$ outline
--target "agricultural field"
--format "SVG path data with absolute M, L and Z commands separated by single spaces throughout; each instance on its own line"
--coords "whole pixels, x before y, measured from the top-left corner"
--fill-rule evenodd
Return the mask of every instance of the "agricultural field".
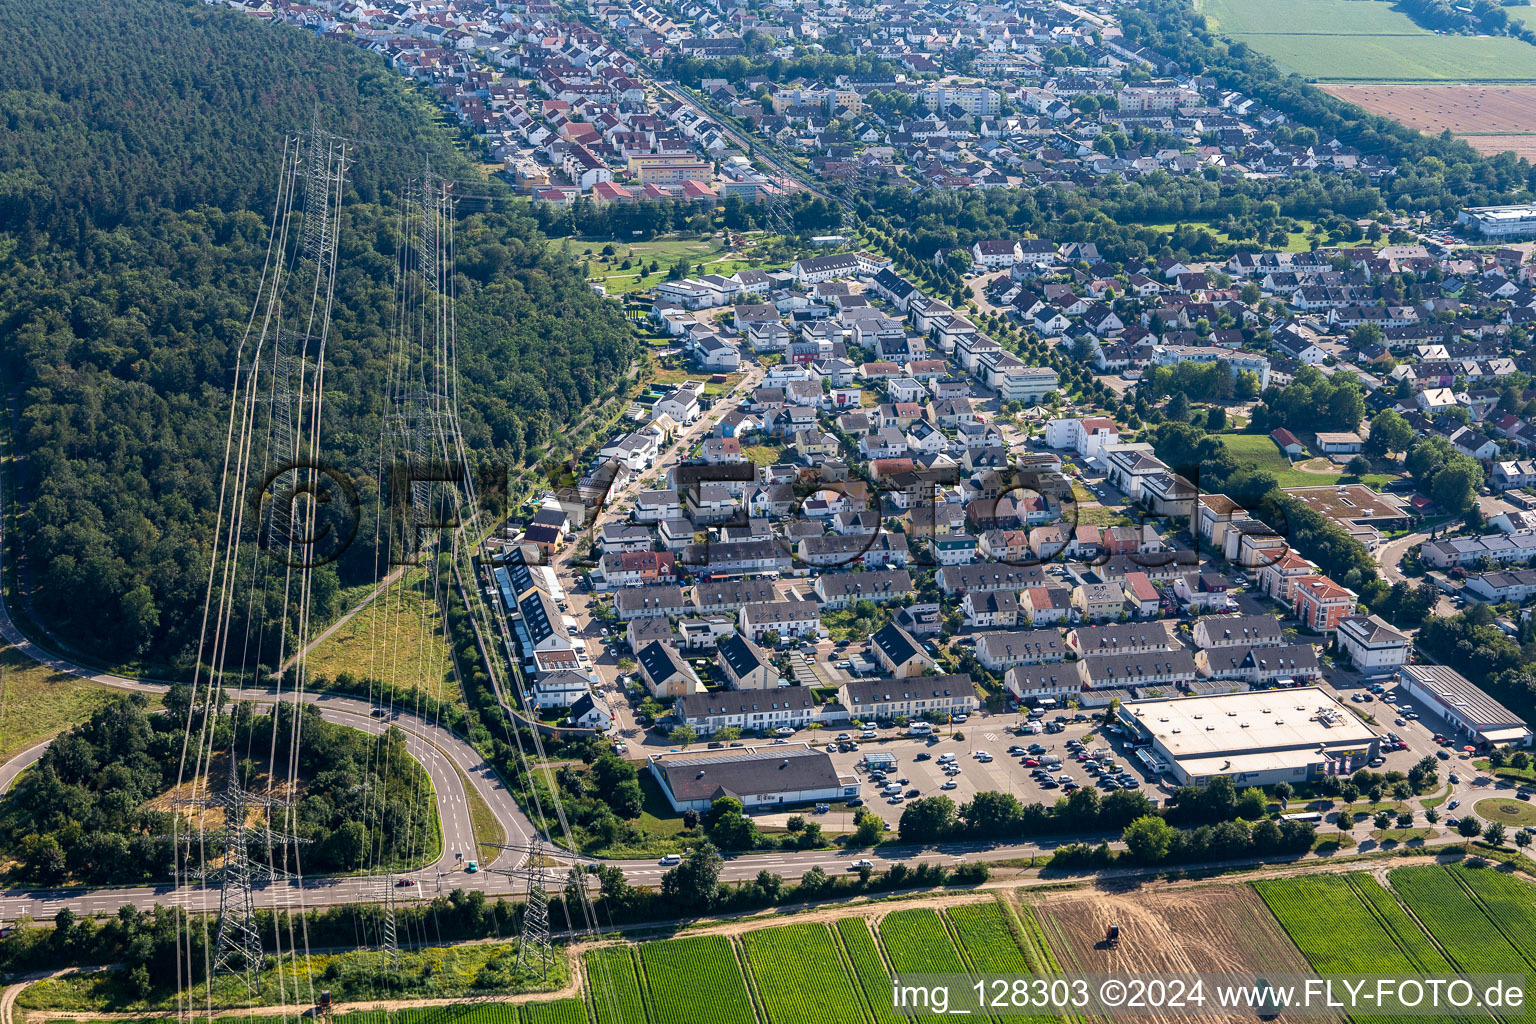
M 592 950 L 585 955 L 585 986 L 597 1024 L 646 1024 L 647 1017 L 637 973 L 633 948 L 627 945 L 615 945 Z
M 589 1024 L 586 1004 L 580 998 L 568 998 L 548 1003 L 534 1003 L 524 1004 L 522 1019 L 524 1024 Z
M 903 1024 L 909 1019 L 893 1010 L 891 1003 L 889 981 L 890 973 L 865 919 L 857 917 L 840 919 L 836 924 L 836 931 L 851 964 L 856 978 L 872 1011 L 876 1024 Z
M 1452 972 L 1526 974 L 1536 962 L 1536 889 L 1494 867 L 1471 869 L 1455 866 L 1401 867 L 1387 874 L 1390 890 L 1369 874 L 1316 876 L 1260 881 L 1254 885 L 1318 972 L 1396 975 L 1441 975 Z M 1320 905 L 1329 908 L 1326 916 L 1316 913 Z
M 1402 868 L 1389 872 L 1388 880 L 1408 908 L 1462 972 L 1524 974 L 1533 967 L 1501 931 L 1501 926 L 1512 929 L 1518 922 L 1495 922 L 1488 917 L 1481 904 L 1473 899 L 1470 888 L 1461 881 L 1475 872 L 1460 868 L 1435 866 Z
M 1385 0 L 1199 0 L 1198 6 L 1216 32 L 1249 45 L 1274 59 L 1283 69 L 1320 82 L 1507 82 L 1536 81 L 1536 48 L 1510 37 L 1440 35 L 1423 29 Z
M 895 973 L 928 974 L 965 974 L 967 970 L 937 911 L 925 908 L 895 911 L 880 922 L 879 933 Z M 921 1023 L 942 1021 L 947 1018 L 933 1014 L 917 1014 L 915 1019 Z
M 640 946 L 640 959 L 653 1020 L 670 1024 L 755 1024 L 753 1001 L 746 987 L 735 952 L 729 939 L 721 936 L 701 936 L 650 943 Z
M 1074 892 L 1046 897 L 1033 908 L 1052 953 L 1065 972 L 1125 972 L 1141 974 L 1197 972 L 1305 971 L 1308 963 L 1252 888 L 1240 884 L 1151 892 Z M 1244 1017 L 1196 1016 L 1167 1012 L 1152 1019 L 1170 1021 L 1252 1020 Z M 1102 947 L 1110 924 L 1120 925 L 1123 939 L 1114 950 Z
M 856 1024 L 866 1019 L 863 1004 L 844 967 L 837 945 L 824 923 L 794 925 L 750 931 L 743 935 L 742 944 L 770 1024 L 820 1024 L 828 1020 Z
M 1400 85 L 1330 84 L 1322 87 L 1332 95 L 1431 135 L 1448 130 L 1485 154 L 1511 150 L 1526 157 L 1536 153 L 1536 86 L 1518 85 Z

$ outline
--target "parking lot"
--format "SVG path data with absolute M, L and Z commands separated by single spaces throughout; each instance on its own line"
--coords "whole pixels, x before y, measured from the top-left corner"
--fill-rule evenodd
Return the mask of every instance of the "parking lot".
M 1052 804 L 1065 793 L 1061 785 L 1047 786 L 1031 777 L 1032 768 L 1023 764 L 1024 754 L 1007 754 L 1009 747 L 1039 745 L 1045 754 L 1061 758 L 1062 767 L 1052 769 L 1051 776 L 1069 775 L 1079 786 L 1098 786 L 1101 793 L 1108 793 L 1066 747 L 1069 740 L 1080 740 L 1089 748 L 1109 748 L 1120 768 L 1134 777 L 1134 786 L 1158 803 L 1172 792 L 1172 788 L 1152 779 L 1119 742 L 1107 742 L 1097 729 L 1098 722 L 1068 722 L 1061 733 L 1019 736 L 1014 732 L 1023 719 L 1018 713 L 971 718 L 965 724 L 945 728 L 929 739 L 905 736 L 896 728 L 881 729 L 876 740 L 857 739 L 858 730 L 849 730 L 859 749 L 829 754 L 840 772 L 857 773 L 863 782 L 864 803 L 895 827 L 907 799 L 945 794 L 958 804 L 967 803 L 977 792 L 989 790 L 1010 793 L 1024 803 Z M 881 792 L 883 784 L 872 781 L 860 762 L 869 754 L 888 754 L 897 759 L 886 784 L 900 784 L 902 800 L 895 802 Z M 959 772 L 950 776 L 944 771 L 947 754 Z M 984 751 L 993 757 L 988 763 L 974 755 Z M 838 734 L 818 736 L 823 746 Z

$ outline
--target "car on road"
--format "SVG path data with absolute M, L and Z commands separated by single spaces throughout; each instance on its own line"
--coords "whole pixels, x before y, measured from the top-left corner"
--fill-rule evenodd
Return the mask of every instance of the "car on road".
M 1451 757 L 1450 753 L 1444 749 L 1437 750 L 1437 757 L 1443 760 L 1449 760 Z
M 918 752 L 914 757 L 914 761 L 928 761 L 932 756 L 926 752 Z
M 395 887 L 410 887 L 415 885 L 416 883 L 414 879 L 407 877 L 402 877 L 396 880 Z
M 674 853 L 670 853 L 665 855 L 659 860 L 658 864 L 665 867 L 670 866 L 674 866 L 680 864 L 682 859 L 680 854 Z
M 1460 804 L 1459 799 L 1452 799 L 1447 805 L 1447 809 L 1453 809 L 1457 808 Z
M 852 871 L 864 870 L 866 867 L 871 869 L 875 866 L 871 860 L 861 858 L 853 861 L 849 864 L 847 870 Z
M 1394 719 L 1394 724 L 1398 726 L 1405 726 L 1407 723 L 1407 719 L 1400 716 Z
M 1449 782 L 1453 784 L 1459 784 L 1461 780 L 1458 774 L 1453 772 L 1448 775 Z
M 1446 819 L 1446 826 L 1449 828 L 1457 828 L 1460 823 L 1460 819 L 1454 816 Z

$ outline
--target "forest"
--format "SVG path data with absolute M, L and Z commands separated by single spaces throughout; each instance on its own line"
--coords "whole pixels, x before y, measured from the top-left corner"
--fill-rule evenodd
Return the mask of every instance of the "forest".
M 18 455 L 19 543 L 32 615 L 80 652 L 106 661 L 137 660 L 168 674 L 184 671 L 195 655 L 235 351 L 248 319 L 265 248 L 283 139 L 313 121 L 354 140 L 327 374 L 325 457 L 352 477 L 367 507 L 379 490 L 374 479 L 393 304 L 396 196 L 426 164 L 476 198 L 459 205 L 456 292 L 463 422 L 473 458 L 517 467 L 541 460 L 594 399 L 621 385 L 637 349 L 620 310 L 594 296 L 567 255 L 541 232 L 530 205 L 483 178 L 460 153 L 425 97 L 373 55 L 308 33 L 183 0 L 131 0 L 104 6 L 77 0 L 18 0 L 0 7 L 0 32 L 10 45 L 0 78 L 0 366 Z M 334 615 L 342 587 L 372 578 L 374 555 L 366 526 L 345 558 L 316 572 L 315 617 Z M 279 602 L 255 614 L 292 614 Z
M 69 881 L 97 884 L 161 881 L 173 877 L 173 805 L 159 798 L 177 784 L 185 725 L 198 716 L 189 706 L 186 687 L 173 687 L 162 702 L 167 713 L 157 713 L 140 694 L 131 695 L 98 710 L 89 721 L 61 735 L 0 800 L 0 848 L 14 864 L 13 881 L 51 885 Z M 305 705 L 297 759 L 296 832 L 307 841 L 300 858 L 305 872 L 328 873 L 381 864 L 405 865 L 437 855 L 439 833 L 433 791 L 424 769 L 404 751 L 404 737 L 394 730 L 378 737 L 321 719 L 316 705 Z M 266 792 L 270 753 L 276 750 L 278 786 L 286 782 L 295 718 L 290 710 L 276 716 L 241 703 L 233 716 L 221 716 L 214 730 L 214 750 L 223 751 L 207 774 L 212 791 L 224 789 L 230 749 L 238 752 L 241 783 L 254 792 Z M 209 849 L 218 851 L 216 833 L 210 833 Z M 252 851 L 265 863 L 266 851 Z

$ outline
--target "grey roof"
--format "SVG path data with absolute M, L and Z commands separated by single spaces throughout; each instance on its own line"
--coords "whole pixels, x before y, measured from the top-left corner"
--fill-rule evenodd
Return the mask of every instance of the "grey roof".
M 1244 672 L 1258 667 L 1263 673 L 1280 675 L 1315 672 L 1319 666 L 1316 647 L 1309 644 L 1282 645 L 1278 646 L 1244 644 L 1207 651 L 1208 665 L 1215 676 Z
M 729 608 L 734 610 L 745 604 L 776 601 L 776 592 L 772 581 L 756 580 L 724 581 L 695 584 L 692 601 L 697 609 Z
M 1020 660 L 1037 661 L 1059 659 L 1065 656 L 1066 647 L 1059 632 L 1053 629 L 1038 629 L 1014 632 L 990 633 L 982 635 L 977 644 L 977 654 L 979 658 L 1001 661 Z
M 524 595 L 519 603 L 520 611 L 532 642 L 536 646 L 554 636 L 567 636 L 558 608 L 553 600 L 541 590 L 535 589 Z
M 1058 665 L 1021 665 L 1009 668 L 1004 677 L 1005 685 L 1022 692 L 1035 689 L 1066 687 L 1076 687 L 1080 681 L 1074 666 Z
M 570 706 L 569 715 L 573 720 L 578 720 L 595 708 L 608 718 L 612 718 L 612 711 L 606 699 L 589 691 Z
M 1274 616 L 1264 615 L 1237 615 L 1233 616 L 1210 616 L 1202 618 L 1197 624 L 1196 629 L 1203 627 L 1211 642 L 1208 646 L 1248 645 L 1280 642 L 1282 637 L 1280 620 Z
M 1186 650 L 1125 654 L 1089 655 L 1083 659 L 1090 679 L 1095 687 L 1107 685 L 1133 685 L 1139 682 L 1152 681 L 1170 676 L 1181 675 L 1193 676 L 1197 670 L 1192 654 Z
M 781 749 L 766 748 L 745 753 L 702 753 L 696 756 L 675 756 L 651 759 L 651 770 L 661 775 L 676 799 L 681 803 L 710 800 L 723 796 L 759 796 L 780 792 L 799 792 L 834 788 L 839 785 L 838 772 L 824 752 L 796 747 L 786 747 Z
M 1409 639 L 1406 635 L 1396 630 L 1375 615 L 1356 615 L 1342 618 L 1338 623 L 1338 631 L 1350 633 L 1351 637 L 1362 643 L 1373 644 L 1400 644 L 1407 643 Z M 1536 583 L 1536 573 L 1532 573 L 1531 580 Z
M 653 585 L 621 589 L 615 596 L 615 608 L 621 612 L 636 610 L 661 609 L 681 613 L 684 605 L 681 587 L 673 585 Z
M 851 711 L 858 705 L 937 699 L 948 697 L 975 697 L 974 686 L 969 675 L 963 674 L 852 680 L 843 684 L 842 690 L 846 696 L 845 701 Z
M 755 625 L 770 626 L 776 624 L 799 622 L 809 618 L 819 617 L 820 606 L 818 601 L 778 601 L 776 602 L 753 603 L 743 607 L 743 612 L 748 614 Z
M 937 571 L 941 587 L 947 592 L 1006 589 L 1020 590 L 1033 584 L 1046 582 L 1046 576 L 1041 566 L 1013 567 L 997 563 L 976 563 L 967 565 L 944 566 Z
M 1075 631 L 1078 647 L 1083 654 L 1109 653 L 1150 648 L 1166 648 L 1170 646 L 1170 636 L 1166 625 L 1161 620 L 1148 623 L 1109 624 L 1096 626 L 1079 626 Z
M 875 595 L 887 595 L 913 592 L 913 584 L 910 574 L 903 569 L 827 574 L 819 577 L 818 587 L 831 598 L 850 596 Z

